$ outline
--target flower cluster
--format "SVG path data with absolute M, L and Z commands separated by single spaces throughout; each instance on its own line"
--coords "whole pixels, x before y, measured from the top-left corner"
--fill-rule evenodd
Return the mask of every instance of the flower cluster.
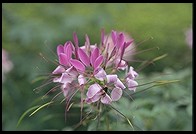
M 65 98 L 72 96 L 76 91 L 80 91 L 86 95 L 82 101 L 88 104 L 94 103 L 99 101 L 104 104 L 110 104 L 114 101 L 118 101 L 121 97 L 123 93 L 123 90 L 127 89 L 135 91 L 138 84 L 135 79 L 138 75 L 138 74 L 133 67 L 128 65 L 128 62 L 125 57 L 131 53 L 131 49 L 133 44 L 133 39 L 129 38 L 127 39 L 125 34 L 122 32 L 112 31 L 110 35 L 106 36 L 102 30 L 101 35 L 101 42 L 97 45 L 98 44 L 91 45 L 89 38 L 86 34 L 86 40 L 84 46 L 80 46 L 78 39 L 76 34 L 74 32 L 73 37 L 74 43 L 68 41 L 63 45 L 58 45 L 57 50 L 58 60 L 59 64 L 56 69 L 52 72 L 53 76 L 53 82 L 61 84 L 60 85 Z M 120 71 L 124 72 L 123 79 L 118 75 Z

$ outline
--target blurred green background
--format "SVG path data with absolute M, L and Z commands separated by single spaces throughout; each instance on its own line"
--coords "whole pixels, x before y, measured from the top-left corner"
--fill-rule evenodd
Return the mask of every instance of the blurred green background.
M 152 4 L 148 3 L 138 4 L 134 3 L 114 4 L 64 4 L 2 4 L 2 48 L 6 50 L 9 54 L 10 59 L 15 67 L 6 75 L 6 79 L 3 83 L 2 88 L 2 130 L 74 130 L 71 126 L 77 122 L 80 113 L 78 109 L 73 110 L 68 122 L 64 123 L 64 105 L 60 104 L 49 108 L 45 108 L 30 118 L 25 117 L 18 128 L 16 126 L 17 122 L 21 115 L 28 109 L 40 103 L 40 98 L 52 87 L 50 85 L 44 88 L 38 95 L 32 90 L 42 84 L 42 82 L 32 82 L 40 75 L 49 73 L 56 67 L 52 62 L 48 62 L 40 56 L 40 52 L 48 59 L 55 60 L 56 46 L 72 39 L 73 32 L 77 33 L 81 45 L 85 40 L 85 34 L 89 35 L 92 44 L 100 42 L 100 34 L 101 28 L 104 28 L 106 33 L 110 33 L 111 30 L 124 31 L 130 34 L 134 39 L 136 44 L 142 43 L 136 47 L 137 51 L 153 48 L 159 48 L 135 55 L 134 58 L 140 60 L 149 60 L 167 53 L 166 57 L 146 67 L 139 72 L 141 80 L 137 81 L 140 83 L 146 83 L 152 80 L 171 80 L 178 79 L 180 82 L 153 88 L 143 93 L 138 94 L 133 97 L 135 101 L 131 101 L 128 97 L 121 98 L 117 106 L 126 115 L 140 128 L 135 130 L 160 130 L 164 131 L 171 130 L 192 130 L 192 49 L 186 44 L 185 35 L 186 30 L 192 26 L 192 4 Z M 115 120 L 111 121 L 110 126 L 110 130 L 132 130 L 126 121 L 119 119 L 121 123 Z M 86 125 L 75 130 L 91 130 L 93 127 L 93 122 L 92 125 Z M 131 64 L 136 70 L 140 63 L 132 62 Z M 100 130 L 105 130 L 106 128 L 103 122 L 102 126 Z

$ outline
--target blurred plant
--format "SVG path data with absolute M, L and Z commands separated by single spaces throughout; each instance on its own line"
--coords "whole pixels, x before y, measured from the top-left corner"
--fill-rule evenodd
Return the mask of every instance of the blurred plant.
M 6 73 L 10 72 L 11 71 L 13 67 L 13 63 L 10 61 L 8 53 L 6 50 L 2 49 L 2 82 L 6 81 L 5 80 L 5 77 Z
M 191 49 L 192 47 L 192 27 L 188 29 L 187 30 L 185 33 L 187 46 L 188 45 Z

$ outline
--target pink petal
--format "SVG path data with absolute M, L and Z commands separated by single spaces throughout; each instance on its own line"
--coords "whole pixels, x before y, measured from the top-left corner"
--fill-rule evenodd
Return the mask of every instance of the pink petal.
M 97 47 L 92 51 L 91 55 L 90 60 L 92 66 L 94 66 L 94 63 L 97 58 L 100 54 L 99 49 Z
M 96 74 L 94 75 L 95 77 L 96 78 L 101 81 L 103 81 L 106 77 L 106 73 L 103 68 L 99 68 L 97 69 L 96 70 Z
M 99 68 L 102 63 L 104 59 L 102 55 L 101 55 L 95 60 L 94 65 L 94 69 L 98 68 L 98 66 Z
M 79 45 L 78 44 L 78 38 L 76 33 L 74 31 L 73 35 L 73 39 L 76 47 L 77 49 Z
M 59 63 L 66 66 L 69 65 L 68 59 L 66 54 L 62 53 L 60 53 L 59 58 Z
M 55 77 L 54 79 L 53 77 L 53 82 L 60 82 L 61 78 L 59 77 Z
M 80 46 L 82 47 L 78 47 L 84 51 L 86 51 L 86 47 L 84 46 Z
M 117 59 L 116 62 L 117 69 L 125 70 L 127 67 L 127 63 L 123 60 Z
M 99 92 L 96 94 L 91 98 L 92 102 L 95 102 L 99 100 L 102 96 L 102 92 Z
M 117 80 L 117 75 L 108 75 L 106 76 L 107 80 L 107 83 L 115 83 Z
M 126 88 L 122 82 L 117 78 L 117 80 L 115 84 L 115 86 L 119 88 L 124 89 Z
M 111 104 L 112 100 L 107 93 L 106 95 L 105 93 L 105 96 L 101 98 L 101 102 L 104 104 Z
M 72 53 L 74 53 L 75 49 L 75 48 L 72 42 L 70 40 L 70 44 L 72 49 Z
M 105 35 L 104 30 L 103 28 L 101 31 L 101 43 L 104 44 L 104 39 Z
M 57 48 L 57 55 L 60 55 L 60 53 L 64 53 L 64 49 L 63 45 L 58 45 Z
M 86 35 L 86 39 L 84 47 L 86 48 L 82 50 L 86 50 L 84 51 L 88 54 L 86 55 L 90 55 L 87 53 L 91 52 L 90 47 L 90 42 L 88 36 L 89 35 Z M 90 57 L 89 60 L 90 62 Z
M 125 48 L 126 48 L 133 43 L 134 40 L 133 39 L 130 41 L 125 43 Z
M 74 79 L 75 78 L 71 76 L 67 73 L 62 73 L 61 78 L 60 76 L 59 82 L 64 84 L 71 83 Z
M 114 88 L 111 93 L 111 97 L 112 101 L 116 101 L 120 99 L 122 95 L 122 89 L 118 88 Z
M 111 52 L 110 57 L 113 57 L 116 53 L 117 49 L 116 46 L 114 46 Z
M 120 33 L 117 38 L 118 38 L 117 41 L 116 47 L 117 46 L 119 48 L 121 48 L 124 43 L 124 34 L 122 33 Z
M 116 45 L 117 36 L 117 32 L 112 30 L 112 33 L 111 34 L 114 45 Z
M 138 75 L 138 73 L 133 70 L 135 69 L 131 66 L 130 66 L 128 74 L 127 72 L 127 77 L 131 79 L 135 79 Z
M 52 73 L 53 74 L 59 74 L 65 72 L 65 68 L 63 66 L 59 65 Z
M 65 71 L 66 72 L 71 76 L 77 77 L 78 73 L 78 71 L 72 66 Z
M 71 59 L 70 62 L 75 68 L 83 72 L 85 71 L 85 67 L 80 61 L 73 59 Z
M 70 42 L 69 41 L 65 47 L 64 45 L 64 52 L 67 56 L 68 60 L 70 60 L 72 56 L 72 46 Z
M 92 102 L 92 98 L 86 98 L 85 100 L 87 104 L 91 104 Z
M 65 54 L 66 50 L 67 45 L 68 47 L 69 42 L 68 40 L 67 43 L 66 41 L 63 47 L 64 51 Z
M 64 84 L 61 86 L 63 93 L 64 97 L 66 98 L 67 97 L 70 90 L 71 89 L 69 84 Z
M 87 104 L 89 104 L 93 103 L 97 101 L 101 98 L 101 95 L 99 94 L 97 94 L 91 98 L 86 98 L 85 100 Z
M 97 93 L 101 90 L 101 86 L 100 85 L 96 83 L 97 84 L 94 84 L 89 87 L 86 95 L 87 95 L 87 98 L 91 98 Z
M 86 81 L 85 77 L 83 75 L 79 75 L 78 77 L 78 81 L 79 85 L 83 85 Z
M 89 58 L 85 52 L 80 48 L 78 50 L 78 54 L 81 61 L 87 66 L 91 65 L 90 64 L 90 62 Z
M 125 48 L 125 44 L 124 42 L 121 48 L 120 55 L 120 60 L 122 60 L 123 54 L 124 56 Z
M 93 45 L 90 45 L 90 51 L 94 51 L 95 48 L 97 48 L 97 44 Z
M 127 85 L 129 90 L 133 90 L 135 93 L 136 87 L 137 89 L 138 83 L 137 82 L 133 80 L 128 78 L 127 81 Z
M 77 34 L 74 32 L 73 34 L 73 38 L 75 45 L 75 54 L 77 60 L 78 58 L 78 50 L 79 46 Z
M 85 35 L 86 41 L 85 40 L 85 45 L 87 45 L 87 47 L 90 47 L 90 41 L 88 35 Z

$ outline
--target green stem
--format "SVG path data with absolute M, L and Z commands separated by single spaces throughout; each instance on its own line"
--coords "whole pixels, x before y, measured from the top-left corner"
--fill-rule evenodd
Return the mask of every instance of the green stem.
M 109 122 L 108 115 L 107 112 L 105 117 L 106 125 L 106 130 L 109 131 L 110 131 L 110 127 Z
M 134 128 L 131 122 L 128 117 L 127 117 L 122 113 L 111 105 L 109 106 L 116 111 L 127 120 L 127 121 L 132 128 L 134 132 Z
M 100 123 L 100 119 L 101 107 L 101 103 L 102 102 L 98 101 L 98 120 L 96 128 L 96 132 L 97 131 Z

